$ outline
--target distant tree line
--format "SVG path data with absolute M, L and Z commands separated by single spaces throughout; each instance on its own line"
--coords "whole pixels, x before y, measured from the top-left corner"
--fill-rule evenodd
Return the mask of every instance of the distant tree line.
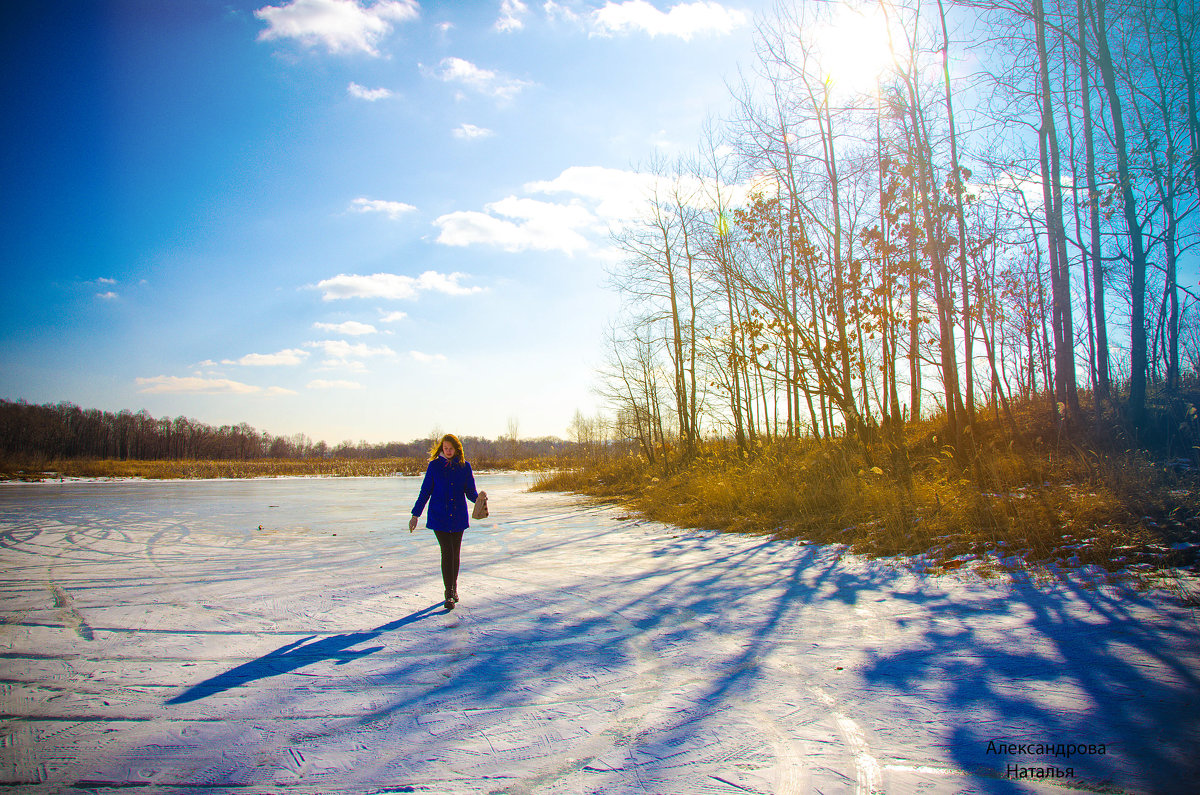
M 404 442 L 372 443 L 345 441 L 333 446 L 301 434 L 274 436 L 245 424 L 214 426 L 187 417 L 155 418 L 143 410 L 136 413 L 125 410 L 116 413 L 84 408 L 68 403 L 34 405 L 21 401 L 0 400 L 0 456 L 41 460 L 68 459 L 159 460 L 223 460 L 349 458 L 360 459 L 425 457 L 431 449 L 432 437 Z M 468 436 L 461 437 L 471 460 L 479 464 L 508 460 L 552 457 L 572 452 L 577 445 L 552 437 L 522 440 L 514 436 L 492 440 Z

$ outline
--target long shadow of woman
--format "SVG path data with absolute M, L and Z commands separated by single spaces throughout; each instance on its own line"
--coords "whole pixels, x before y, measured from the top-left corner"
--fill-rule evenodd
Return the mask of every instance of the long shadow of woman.
M 368 631 L 335 635 L 310 643 L 315 636 L 310 636 L 285 645 L 259 658 L 196 684 L 164 703 L 173 705 L 191 702 L 265 678 L 291 672 L 320 661 L 333 660 L 339 665 L 381 650 L 383 646 L 374 646 L 364 649 L 350 649 L 355 645 L 378 637 L 382 634 L 413 623 L 434 614 L 440 610 L 443 603 L 439 602 L 404 617 Z

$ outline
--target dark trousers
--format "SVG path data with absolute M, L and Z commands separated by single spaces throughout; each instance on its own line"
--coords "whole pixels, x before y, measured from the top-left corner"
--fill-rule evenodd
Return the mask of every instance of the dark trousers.
M 441 570 L 444 586 L 447 591 L 456 589 L 457 578 L 460 564 L 460 550 L 464 532 L 457 533 L 434 530 L 441 552 Z

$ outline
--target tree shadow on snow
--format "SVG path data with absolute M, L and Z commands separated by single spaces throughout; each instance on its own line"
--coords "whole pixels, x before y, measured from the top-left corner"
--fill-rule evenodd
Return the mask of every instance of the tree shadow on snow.
M 1140 623 L 1157 608 L 1126 590 L 1094 591 L 1075 583 L 947 588 L 881 565 L 847 566 L 830 548 L 762 541 L 721 557 L 694 554 L 705 538 L 684 534 L 647 552 L 659 562 L 650 574 L 595 570 L 551 603 L 577 602 L 579 611 L 528 611 L 519 627 L 503 619 L 489 626 L 472 651 L 447 665 L 447 682 L 434 690 L 402 686 L 420 677 L 420 662 L 393 667 L 383 675 L 397 685 L 393 699 L 328 730 L 329 736 L 376 727 L 404 734 L 405 759 L 462 761 L 451 748 L 481 733 L 499 742 L 511 717 L 538 703 L 549 705 L 589 671 L 630 673 L 611 682 L 611 705 L 598 711 L 587 733 L 611 738 L 602 760 L 582 755 L 569 764 L 599 777 L 622 767 L 645 788 L 678 786 L 690 764 L 704 763 L 706 747 L 753 756 L 765 753 L 762 733 L 730 737 L 728 717 L 755 702 L 765 681 L 778 683 L 782 674 L 771 660 L 782 651 L 804 656 L 796 641 L 823 646 L 827 636 L 797 629 L 806 621 L 829 622 L 828 641 L 865 654 L 864 665 L 838 674 L 800 664 L 795 699 L 810 700 L 806 682 L 846 700 L 836 708 L 859 721 L 887 766 L 890 730 L 901 736 L 899 747 L 919 754 L 925 742 L 932 767 L 950 761 L 982 792 L 1024 792 L 1029 780 L 1008 780 L 1009 767 L 1073 769 L 1076 778 L 1053 782 L 1087 788 L 1142 788 L 1151 792 L 1192 792 L 1200 770 L 1194 751 L 1200 732 L 1200 688 L 1194 630 L 1178 623 Z M 670 712 L 628 731 L 628 715 L 639 713 L 637 690 L 653 691 L 655 666 L 698 641 L 713 657 L 696 661 L 696 680 L 684 690 L 673 690 Z M 1106 755 L 1075 753 L 1071 758 L 989 752 L 989 743 L 1106 745 Z M 875 639 L 858 636 L 854 615 L 859 606 L 902 629 Z M 550 540 L 521 554 L 531 561 L 566 542 Z M 839 731 L 829 707 L 815 736 Z M 491 606 L 502 613 L 523 608 L 518 600 Z M 738 642 L 722 648 L 711 640 L 727 635 Z M 524 779 L 535 790 L 547 772 Z
M 645 791 L 678 791 L 692 764 L 707 764 L 705 753 L 763 755 L 763 733 L 730 736 L 729 715 L 757 708 L 762 686 L 780 688 L 780 661 L 797 660 L 797 675 L 784 693 L 768 691 L 760 709 L 788 731 L 787 720 L 821 720 L 806 736 L 823 737 L 839 731 L 830 710 L 805 709 L 819 684 L 846 702 L 837 708 L 859 722 L 887 765 L 887 730 L 903 736 L 898 746 L 914 752 L 927 742 L 929 764 L 954 763 L 980 792 L 1011 793 L 1029 782 L 1005 780 L 1006 766 L 1074 768 L 1074 786 L 1142 787 L 1152 792 L 1189 792 L 1200 771 L 1193 753 L 1200 730 L 1200 687 L 1192 631 L 1175 624 L 1142 625 L 1151 610 L 1127 592 L 1092 591 L 1074 584 L 942 587 L 881 565 L 845 565 L 836 549 L 771 541 L 723 546 L 721 538 L 685 532 L 643 550 L 654 565 L 582 568 L 544 585 L 537 576 L 539 560 L 563 558 L 577 542 L 602 543 L 608 530 L 525 537 L 501 566 L 464 567 L 465 611 L 445 626 L 425 624 L 408 640 L 429 654 L 389 660 L 372 674 L 379 690 L 369 707 L 307 727 L 291 741 L 319 746 L 348 736 L 370 745 L 374 755 L 357 759 L 361 780 L 404 781 L 444 768 L 459 776 L 497 777 L 495 785 L 535 790 L 562 774 L 587 770 L 590 791 L 625 787 L 631 774 Z M 322 661 L 345 663 L 377 652 L 382 647 L 351 648 L 439 612 L 437 604 L 370 631 L 297 642 L 194 686 L 166 703 L 177 705 Z M 988 743 L 1105 743 L 1109 753 L 1060 759 L 988 753 Z M 806 663 L 806 651 L 827 646 L 865 655 L 864 665 L 836 673 L 820 668 L 835 650 Z M 551 746 L 517 746 L 540 738 L 541 727 L 550 732 L 543 742 L 570 750 L 570 760 L 535 762 Z M 691 682 L 660 680 L 662 669 L 677 677 L 681 662 L 696 668 Z M 861 606 L 873 630 L 895 627 L 864 638 L 854 615 Z M 820 763 L 854 767 L 847 752 Z M 488 595 L 486 576 L 510 582 Z M 487 594 L 474 609 L 471 594 Z
M 924 600 L 927 613 L 917 642 L 877 651 L 864 673 L 866 683 L 904 695 L 940 715 L 941 739 L 957 766 L 976 775 L 979 789 L 991 793 L 1021 792 L 1031 780 L 1104 791 L 1129 787 L 1155 793 L 1194 793 L 1200 770 L 1195 753 L 1200 736 L 1200 683 L 1194 630 L 1174 620 L 1157 621 L 1151 604 L 1127 589 L 1097 590 L 1067 579 L 1053 584 L 1012 583 L 1009 593 L 957 603 L 950 598 Z M 1022 777 L 1021 769 L 1062 771 L 1046 779 Z M 1140 601 L 1142 611 L 1130 609 Z M 1074 778 L 1063 776 L 1069 767 Z
M 589 699 L 592 718 L 578 717 L 566 722 L 579 726 L 580 736 L 558 738 L 565 748 L 582 742 L 560 772 L 517 763 L 513 776 L 523 778 L 513 791 L 536 789 L 570 770 L 587 770 L 592 777 L 591 791 L 603 791 L 605 775 L 631 769 L 645 791 L 678 791 L 682 780 L 693 780 L 697 763 L 724 770 L 731 747 L 750 755 L 763 754 L 763 738 L 748 725 L 745 737 L 728 737 L 730 710 L 744 717 L 770 664 L 766 658 L 792 632 L 799 610 L 819 599 L 854 605 L 864 592 L 887 587 L 879 572 L 848 572 L 823 550 L 766 540 L 721 556 L 693 553 L 708 540 L 687 533 L 647 551 L 657 566 L 630 574 L 599 568 L 547 598 L 547 609 L 531 609 L 523 596 L 491 600 L 484 634 L 473 642 L 469 653 L 447 663 L 447 681 L 434 689 L 412 687 L 427 663 L 413 660 L 382 674 L 392 684 L 393 697 L 371 710 L 303 736 L 309 742 L 372 731 L 385 732 L 391 747 L 404 749 L 393 764 L 450 765 L 462 775 L 472 772 L 455 745 L 483 735 L 496 749 L 523 736 L 510 730 L 524 721 L 536 728 L 539 719 L 525 715 L 555 714 L 560 699 L 571 701 L 589 676 L 603 680 Z M 696 678 L 681 691 L 679 681 L 657 682 L 656 667 L 675 669 L 674 654 L 689 654 Z M 568 542 L 548 538 L 544 545 L 521 551 L 530 562 Z M 584 737 L 604 737 L 602 760 L 589 755 Z M 631 717 L 652 704 L 666 710 L 650 722 Z M 496 758 L 482 758 L 476 775 L 494 775 Z M 520 626 L 490 617 L 525 611 Z M 738 644 L 722 648 L 720 638 L 728 634 L 739 638 Z M 529 752 L 513 748 L 514 761 L 526 759 Z M 693 647 L 701 633 L 703 652 Z M 573 603 L 578 610 L 557 609 Z
M 364 649 L 350 648 L 437 613 L 442 604 L 440 602 L 368 631 L 335 635 L 311 642 L 315 636 L 310 636 L 285 645 L 263 656 L 192 686 L 182 693 L 166 701 L 170 705 L 188 703 L 256 681 L 292 672 L 315 663 L 332 660 L 340 665 L 379 651 L 385 647 L 375 646 Z

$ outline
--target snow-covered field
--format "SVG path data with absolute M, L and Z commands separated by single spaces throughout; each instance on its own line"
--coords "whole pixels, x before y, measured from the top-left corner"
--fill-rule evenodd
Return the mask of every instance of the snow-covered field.
M 887 562 L 858 559 L 836 548 L 677 529 L 636 521 L 568 495 L 526 493 L 523 475 L 481 475 L 493 516 L 471 528 L 464 544 L 460 609 L 443 611 L 435 541 L 423 528 L 410 537 L 403 525 L 419 484 L 415 478 L 41 484 L 0 486 L 0 789 L 7 791 L 269 792 L 756 793 L 1051 792 L 1071 787 L 1109 792 L 1196 792 L 1200 781 L 1200 617 L 1167 590 L 1147 595 L 1074 577 L 1041 581 L 960 574 L 924 579 Z

